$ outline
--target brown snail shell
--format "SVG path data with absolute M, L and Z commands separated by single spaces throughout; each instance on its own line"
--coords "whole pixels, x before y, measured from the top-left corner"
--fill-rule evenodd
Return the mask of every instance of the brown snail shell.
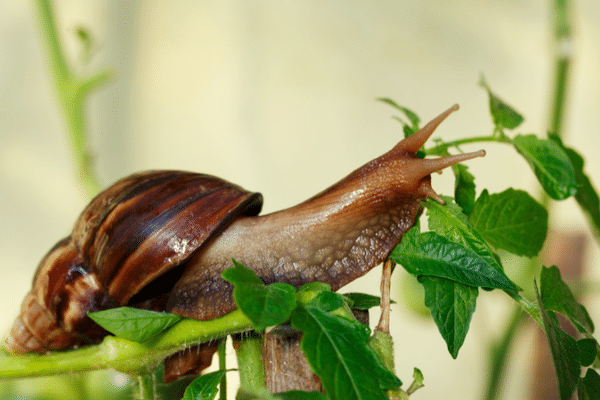
M 262 206 L 262 195 L 252 193 L 218 178 L 203 174 L 175 171 L 151 171 L 133 175 L 121 180 L 95 197 L 78 218 L 71 236 L 60 241 L 42 260 L 35 275 L 32 289 L 24 301 L 21 313 L 7 341 L 7 349 L 12 353 L 39 352 L 68 348 L 107 334 L 87 317 L 87 312 L 125 305 L 136 294 L 150 282 L 184 262 L 196 249 L 233 219 L 242 214 L 256 215 Z M 161 293 L 149 294 L 152 298 Z

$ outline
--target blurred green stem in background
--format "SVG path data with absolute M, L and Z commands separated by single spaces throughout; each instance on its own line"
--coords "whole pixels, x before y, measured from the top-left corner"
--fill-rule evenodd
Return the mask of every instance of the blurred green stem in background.
M 61 106 L 63 111 L 67 126 L 70 140 L 75 158 L 78 184 L 86 197 L 89 199 L 99 192 L 101 186 L 93 170 L 93 159 L 87 146 L 88 142 L 86 121 L 84 117 L 84 108 L 86 96 L 94 90 L 111 79 L 112 74 L 108 69 L 88 77 L 79 77 L 68 64 L 58 38 L 52 7 L 49 0 L 34 0 L 37 9 L 42 36 L 47 53 L 47 58 Z M 89 40 L 89 36 L 81 28 L 78 35 L 82 41 Z
M 562 124 L 568 87 L 568 79 L 572 54 L 572 21 L 570 15 L 570 5 L 569 0 L 550 0 L 550 6 L 552 10 L 550 14 L 553 33 L 554 71 L 548 130 L 559 137 L 562 137 Z M 527 321 L 521 307 L 516 306 L 501 338 L 490 345 L 489 377 L 484 398 L 490 400 L 498 398 L 498 393 L 504 378 L 504 374 L 511 347 L 520 326 Z M 541 262 L 540 258 L 532 258 L 525 266 L 526 273 L 523 274 L 525 278 L 531 281 L 535 275 L 540 270 Z M 539 202 L 548 210 L 551 220 L 551 204 L 548 196 L 544 191 L 540 191 Z
M 569 9 L 569 0 L 553 0 L 553 6 L 554 12 L 551 14 L 554 22 L 553 26 L 554 36 L 553 43 L 555 71 L 552 103 L 551 108 L 550 123 L 548 128 L 550 132 L 562 138 L 562 124 L 566 99 L 568 79 L 572 57 L 573 45 L 571 34 L 572 30 L 572 24 Z

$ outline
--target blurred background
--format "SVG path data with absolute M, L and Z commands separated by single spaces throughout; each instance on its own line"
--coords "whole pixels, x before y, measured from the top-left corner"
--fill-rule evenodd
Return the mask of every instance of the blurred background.
M 105 186 L 130 173 L 147 169 L 183 169 L 213 174 L 265 195 L 264 212 L 275 211 L 301 202 L 392 147 L 402 136 L 401 124 L 391 118 L 395 111 L 375 98 L 388 97 L 419 114 L 424 123 L 456 102 L 462 108 L 439 127 L 434 136 L 445 140 L 490 134 L 493 128 L 488 110 L 487 93 L 477 85 L 482 73 L 493 91 L 525 116 L 525 122 L 514 132 L 544 135 L 548 128 L 556 51 L 565 51 L 573 58 L 563 127 L 565 144 L 577 149 L 586 159 L 586 170 L 595 185 L 600 185 L 600 24 L 600 2 L 593 0 L 572 1 L 573 40 L 558 49 L 552 45 L 553 2 L 544 0 L 382 1 L 377 2 L 179 1 L 88 1 L 62 0 L 53 2 L 58 31 L 68 59 L 83 76 L 108 68 L 115 73 L 112 81 L 91 95 L 86 112 L 96 172 Z M 38 261 L 55 242 L 67 235 L 87 200 L 76 184 L 72 152 L 50 74 L 33 2 L 2 0 L 0 10 L 0 332 L 7 332 L 29 287 Z M 407 384 L 416 365 L 424 374 L 426 387 L 415 398 L 479 399 L 486 385 L 489 342 L 499 336 L 513 303 L 504 293 L 482 292 L 468 337 L 456 360 L 452 359 L 432 320 L 414 311 L 422 307 L 422 296 L 405 280 L 407 273 L 397 268 L 393 296 L 399 301 L 392 314 L 398 376 Z M 468 151 L 485 147 L 488 156 L 468 163 L 479 189 L 497 193 L 510 186 L 538 192 L 537 182 L 524 161 L 507 145 L 463 146 Z M 508 399 L 533 397 L 537 359 L 537 327 L 532 324 L 522 329 L 499 397 Z M 552 230 L 581 235 L 584 279 L 600 280 L 600 256 L 579 209 L 573 200 L 553 204 Z M 345 290 L 378 293 L 380 268 Z M 94 37 L 90 62 L 83 60 L 76 32 L 81 25 Z M 432 177 L 437 193 L 452 195 L 454 182 L 451 172 Z M 600 298 L 590 294 L 583 299 L 595 322 L 600 321 Z M 519 260 L 508 260 L 507 274 L 517 279 Z M 13 384 L 29 396 L 27 386 L 39 386 L 39 379 Z

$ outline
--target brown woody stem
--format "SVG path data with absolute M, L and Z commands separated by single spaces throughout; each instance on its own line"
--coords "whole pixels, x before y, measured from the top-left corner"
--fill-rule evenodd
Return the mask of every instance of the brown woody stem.
M 381 314 L 379 322 L 376 330 L 382 331 L 389 334 L 390 308 L 390 296 L 391 278 L 391 274 L 395 264 L 392 260 L 388 259 L 384 264 L 383 267 L 381 285 L 381 301 L 380 305 L 381 309 Z

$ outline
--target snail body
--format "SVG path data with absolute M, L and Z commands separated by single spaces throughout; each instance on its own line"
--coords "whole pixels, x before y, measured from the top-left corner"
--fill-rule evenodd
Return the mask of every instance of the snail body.
M 399 142 L 393 149 L 363 166 L 322 192 L 300 204 L 285 210 L 259 216 L 263 196 L 212 176 L 178 171 L 152 171 L 132 175 L 117 182 L 94 198 L 79 217 L 70 236 L 59 242 L 42 261 L 35 275 L 32 289 L 26 298 L 5 346 L 12 354 L 65 349 L 99 340 L 106 333 L 87 317 L 87 312 L 127 305 L 168 311 L 185 317 L 206 320 L 221 316 L 235 309 L 231 285 L 221 278 L 221 272 L 230 265 L 232 257 L 256 272 L 266 283 L 286 282 L 298 287 L 308 282 L 319 281 L 327 283 L 336 290 L 380 264 L 412 225 L 422 209 L 421 201 L 428 197 L 444 202 L 431 187 L 431 174 L 456 163 L 483 155 L 483 151 L 434 159 L 419 159 L 416 154 L 438 125 L 452 112 L 459 108 L 455 105 L 414 134 Z

